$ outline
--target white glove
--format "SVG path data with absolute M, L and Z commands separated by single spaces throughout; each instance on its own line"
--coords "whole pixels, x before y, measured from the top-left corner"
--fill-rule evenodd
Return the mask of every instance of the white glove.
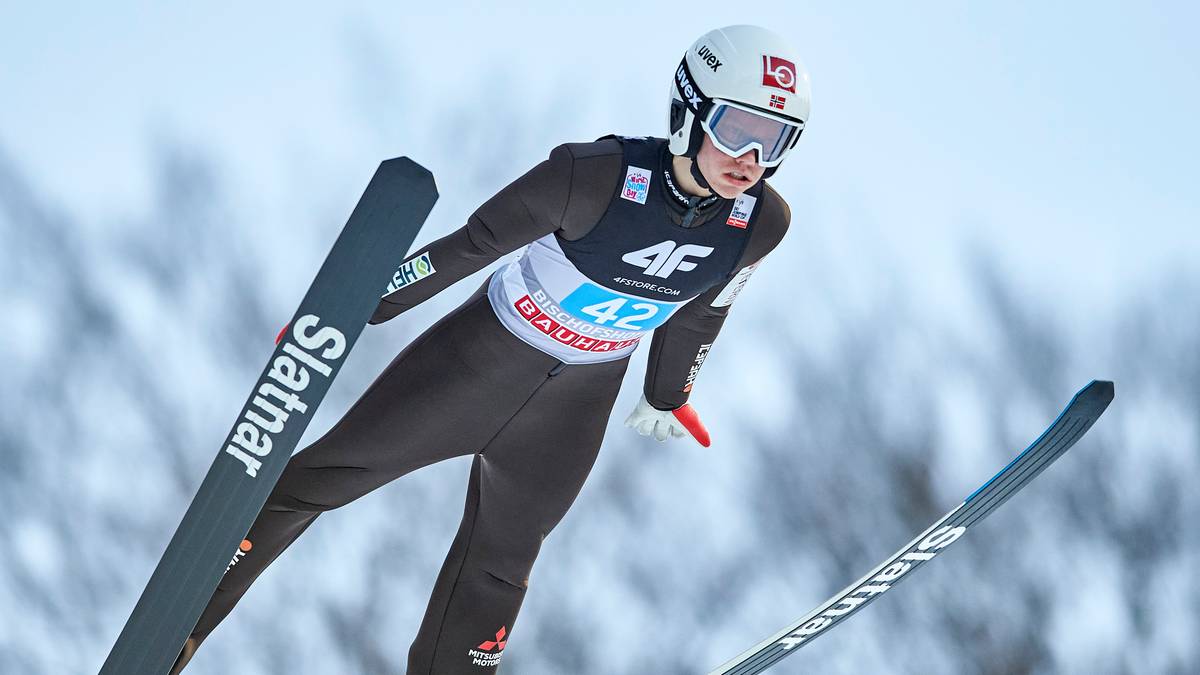
M 709 447 L 709 439 L 707 431 L 699 421 L 698 417 L 690 405 L 686 404 L 678 409 L 666 411 L 659 410 L 650 405 L 643 394 L 634 410 L 624 422 L 625 426 L 635 429 L 640 435 L 653 436 L 658 442 L 664 442 L 670 437 L 682 438 L 686 436 L 691 436 L 704 446 Z

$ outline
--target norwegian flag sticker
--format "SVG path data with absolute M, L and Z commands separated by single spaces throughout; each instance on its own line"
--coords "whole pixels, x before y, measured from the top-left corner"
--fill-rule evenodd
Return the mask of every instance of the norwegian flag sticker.
M 763 74 L 762 85 L 780 89 L 795 94 L 796 90 L 797 70 L 795 64 L 789 60 L 774 56 L 763 55 Z
M 769 102 L 769 106 L 774 109 L 783 110 L 785 106 L 786 102 L 786 97 L 780 96 L 781 95 L 771 94 Z

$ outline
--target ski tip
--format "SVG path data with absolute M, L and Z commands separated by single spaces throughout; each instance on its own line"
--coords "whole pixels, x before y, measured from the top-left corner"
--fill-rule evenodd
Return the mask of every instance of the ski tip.
M 1112 381 L 1102 380 L 1093 380 L 1081 390 L 1076 396 L 1077 399 L 1086 399 L 1094 405 L 1099 406 L 1101 412 L 1112 401 L 1115 395 L 1115 386 Z
M 380 171 L 393 171 L 411 175 L 415 177 L 418 176 L 433 181 L 433 174 L 425 167 L 405 155 L 381 161 L 379 168 Z

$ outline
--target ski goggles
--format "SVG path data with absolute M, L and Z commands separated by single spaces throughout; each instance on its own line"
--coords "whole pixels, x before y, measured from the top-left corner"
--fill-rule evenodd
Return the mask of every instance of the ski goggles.
M 715 98 L 710 111 L 700 124 L 717 148 L 729 156 L 737 157 L 752 149 L 757 151 L 759 165 L 768 168 L 778 166 L 788 152 L 795 144 L 803 129 L 803 123 L 790 122 L 743 105 Z

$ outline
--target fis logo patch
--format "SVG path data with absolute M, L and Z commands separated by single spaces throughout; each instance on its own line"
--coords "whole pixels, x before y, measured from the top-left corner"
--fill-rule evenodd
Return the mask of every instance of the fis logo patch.
M 428 251 L 413 259 L 401 265 L 394 274 L 392 279 L 387 288 L 387 293 L 389 294 L 412 283 L 416 282 L 437 272 L 432 264 Z
M 648 170 L 630 165 L 632 166 L 628 167 L 624 185 L 621 195 L 622 199 L 633 201 L 639 204 L 645 204 L 648 196 L 648 191 L 652 173 Z
M 733 226 L 742 229 L 746 229 L 752 212 L 756 202 L 756 197 L 743 194 L 737 197 L 732 208 L 731 214 L 727 220 L 727 225 Z

